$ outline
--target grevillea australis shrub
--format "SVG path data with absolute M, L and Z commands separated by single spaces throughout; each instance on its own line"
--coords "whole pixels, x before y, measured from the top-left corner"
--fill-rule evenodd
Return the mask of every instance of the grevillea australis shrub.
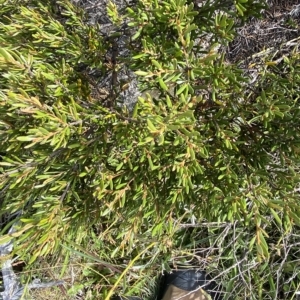
M 176 253 L 199 246 L 190 244 L 197 239 L 192 232 L 189 242 L 183 243 L 182 223 L 229 224 L 227 235 L 221 240 L 212 256 L 217 258 L 210 266 L 214 275 L 218 274 L 225 291 L 240 300 L 250 291 L 255 299 L 279 296 L 276 287 L 290 292 L 293 288 L 275 280 L 280 268 L 268 266 L 269 261 L 280 267 L 280 253 L 287 247 L 282 238 L 297 235 L 295 231 L 300 224 L 300 210 L 298 190 L 299 132 L 299 46 L 278 58 L 268 54 L 255 63 L 259 66 L 255 82 L 237 65 L 231 63 L 225 59 L 226 46 L 235 38 L 236 28 L 250 16 L 258 16 L 263 7 L 255 1 L 237 1 L 232 5 L 223 1 L 205 2 L 199 7 L 185 0 L 155 1 L 141 0 L 120 13 L 112 2 L 107 9 L 115 29 L 112 34 L 101 34 L 101 28 L 85 24 L 84 14 L 76 7 L 66 2 L 36 1 L 1 1 L 0 8 L 0 113 L 1 189 L 1 212 L 7 215 L 18 214 L 3 228 L 2 243 L 14 238 L 16 252 L 30 265 L 39 257 L 61 253 L 72 247 L 88 244 L 93 230 L 99 235 L 98 253 L 105 270 L 112 273 L 108 288 L 101 292 L 108 298 L 138 259 L 143 263 L 142 273 L 151 274 Z M 128 109 L 124 103 L 124 92 L 130 84 L 130 77 L 120 78 L 124 69 L 135 74 L 141 96 L 137 98 L 133 109 Z M 209 249 L 220 237 L 220 227 L 208 229 L 205 245 Z M 246 275 L 240 274 L 236 258 L 254 263 Z M 244 276 L 251 285 L 233 289 L 235 276 Z M 4 234 L 13 223 L 17 230 L 12 236 Z M 130 274 L 132 285 L 146 283 Z M 279 272 L 293 272 L 295 265 L 291 262 L 289 271 L 283 268 Z M 130 259 L 129 267 L 123 264 L 124 257 Z M 128 51 L 120 53 L 120 42 Z M 105 88 L 98 86 L 107 79 Z M 299 283 L 298 275 L 292 279 Z

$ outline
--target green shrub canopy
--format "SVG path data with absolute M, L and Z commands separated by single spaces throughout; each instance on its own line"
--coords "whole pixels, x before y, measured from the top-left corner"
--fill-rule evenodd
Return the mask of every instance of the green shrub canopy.
M 115 29 L 108 35 L 100 34 L 101 26 L 87 24 L 82 10 L 64 1 L 59 2 L 26 0 L 14 1 L 2 0 L 0 4 L 0 148 L 2 155 L 0 182 L 2 215 L 22 212 L 3 229 L 4 234 L 14 223 L 18 230 L 13 234 L 0 237 L 1 243 L 15 238 L 15 252 L 31 265 L 38 257 L 63 253 L 71 245 L 86 245 L 95 227 L 101 243 L 100 259 L 110 252 L 110 265 L 124 257 L 146 259 L 145 255 L 154 257 L 144 268 L 151 268 L 151 264 L 156 264 L 161 256 L 166 263 L 175 251 L 200 246 L 191 243 L 196 238 L 191 236 L 189 242 L 184 241 L 181 224 L 218 224 L 215 228 L 208 226 L 208 236 L 219 236 L 206 239 L 205 246 L 210 247 L 219 241 L 218 259 L 211 267 L 214 272 L 228 268 L 235 263 L 235 254 L 256 263 L 249 278 L 261 288 L 253 291 L 255 300 L 267 295 L 276 300 L 276 279 L 266 276 L 269 289 L 259 283 L 261 274 L 274 274 L 279 270 L 264 263 L 275 260 L 284 236 L 291 236 L 300 224 L 299 179 L 299 95 L 300 73 L 298 42 L 288 51 L 267 52 L 252 58 L 247 67 L 254 69 L 255 79 L 238 63 L 231 63 L 226 56 L 227 45 L 233 41 L 237 30 L 249 16 L 258 16 L 263 6 L 255 1 L 238 0 L 231 6 L 223 1 L 207 2 L 200 7 L 184 0 L 153 1 L 142 0 L 118 13 L 117 6 L 110 2 L 107 9 Z M 218 240 L 223 229 L 220 224 L 229 224 L 230 232 L 226 237 L 235 236 L 235 247 L 223 247 L 226 240 Z M 220 278 L 227 292 L 231 292 L 237 265 Z M 134 99 L 125 98 L 133 81 L 137 82 L 140 94 Z M 242 299 L 242 289 L 237 290 L 235 299 Z

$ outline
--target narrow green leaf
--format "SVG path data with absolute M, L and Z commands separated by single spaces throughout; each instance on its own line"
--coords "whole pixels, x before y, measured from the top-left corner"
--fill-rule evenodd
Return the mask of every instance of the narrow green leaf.
M 184 83 L 186 84 L 184 84 L 177 90 L 176 94 L 177 96 L 184 92 L 185 90 L 188 86 L 188 84 Z
M 151 60 L 152 64 L 157 68 L 160 70 L 162 70 L 162 66 L 161 65 L 158 61 L 154 60 Z
M 148 72 L 142 71 L 138 70 L 140 71 L 135 71 L 135 74 L 138 75 L 145 76 L 149 74 Z
M 0 236 L 0 245 L 10 242 L 13 238 L 13 237 L 6 235 L 2 235 L 4 236 Z
M 23 141 L 31 141 L 36 137 L 26 136 L 20 136 L 16 138 L 18 139 L 16 140 Z
M 168 108 L 172 109 L 173 106 L 170 98 L 168 94 L 166 97 L 166 101 Z
M 140 28 L 132 37 L 132 41 L 136 40 L 141 34 L 143 29 L 144 28 Z
M 151 131 L 157 131 L 157 129 L 153 124 L 149 118 L 147 120 L 148 129 Z
M 0 55 L 8 62 L 13 62 L 14 64 L 15 60 L 11 54 L 3 48 L 0 48 Z
M 281 225 L 282 227 L 282 222 L 280 218 L 276 212 L 271 207 L 270 210 L 274 218 L 280 227 Z
M 169 90 L 168 89 L 167 85 L 166 85 L 162 79 L 163 78 L 159 78 L 158 81 L 160 85 L 161 88 L 165 91 Z

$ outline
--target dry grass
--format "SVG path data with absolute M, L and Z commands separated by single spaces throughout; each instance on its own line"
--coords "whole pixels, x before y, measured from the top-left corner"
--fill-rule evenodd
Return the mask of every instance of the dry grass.
M 32 277 L 34 283 L 57 283 L 59 284 L 49 287 L 33 288 L 28 291 L 28 298 L 32 300 L 58 300 L 89 299 L 81 287 L 83 276 L 82 272 L 85 267 L 80 261 L 80 259 L 72 259 L 72 262 L 67 265 L 63 271 L 64 267 L 63 263 L 57 263 L 54 265 L 42 258 L 39 261 L 40 268 L 36 268 L 32 270 L 20 272 L 19 275 L 25 277 L 23 278 L 28 278 Z M 64 274 L 61 276 L 62 272 Z
M 33 290 L 30 292 L 30 296 L 32 300 L 42 300 L 40 299 L 47 300 L 65 300 L 78 299 L 78 298 L 70 296 L 65 295 L 60 288 L 56 287 L 52 288 L 38 289 Z

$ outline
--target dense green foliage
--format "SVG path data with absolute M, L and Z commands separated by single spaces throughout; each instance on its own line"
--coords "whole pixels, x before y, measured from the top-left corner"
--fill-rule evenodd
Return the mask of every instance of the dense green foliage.
M 225 59 L 225 48 L 234 37 L 236 27 L 250 15 L 258 15 L 262 6 L 254 1 L 239 1 L 231 8 L 222 0 L 196 8 L 184 0 L 153 1 L 142 0 L 120 15 L 113 4 L 109 4 L 109 13 L 116 27 L 128 22 L 126 46 L 129 52 L 112 63 L 106 63 L 106 54 L 119 39 L 118 32 L 109 38 L 100 35 L 98 27 L 86 25 L 83 12 L 64 1 L 59 2 L 26 0 L 12 1 L 0 0 L 0 152 L 5 154 L 1 164 L 1 214 L 11 214 L 20 210 L 18 230 L 13 236 L 2 234 L 1 243 L 15 237 L 15 252 L 31 265 L 38 257 L 50 255 L 63 255 L 73 247 L 87 246 L 95 230 L 98 234 L 97 243 L 99 258 L 110 272 L 124 259 L 141 259 L 143 266 L 140 271 L 150 276 L 162 265 L 165 269 L 169 259 L 186 250 L 205 245 L 208 249 L 217 243 L 219 250 L 211 255 L 220 257 L 211 266 L 211 272 L 226 274 L 219 278 L 227 292 L 235 293 L 233 299 L 241 299 L 251 291 L 253 299 L 264 299 L 268 295 L 273 299 L 281 299 L 276 290 L 276 276 L 295 271 L 296 267 L 289 258 L 289 269 L 273 267 L 269 262 L 280 265 L 278 255 L 285 245 L 281 240 L 292 236 L 292 243 L 297 244 L 297 229 L 300 225 L 299 172 L 300 145 L 299 100 L 300 73 L 299 54 L 296 50 L 279 57 L 268 56 L 256 63 L 260 65 L 257 80 L 253 83 L 245 71 Z M 93 88 L 87 74 L 79 70 L 82 64 L 99 71 L 98 80 L 123 68 L 135 72 L 144 97 L 139 97 L 133 111 L 120 104 L 118 97 L 125 85 L 115 85 L 108 94 L 106 101 L 91 92 Z M 232 224 L 224 239 L 219 240 L 224 229 L 209 227 L 208 236 L 199 238 L 200 229 L 192 230 L 188 241 L 184 240 L 187 232 L 181 228 L 181 223 L 191 223 L 194 219 L 197 223 Z M 255 262 L 249 273 L 242 275 L 252 284 L 231 290 L 239 269 L 238 256 L 241 260 L 247 253 L 248 261 Z M 109 288 L 101 291 L 103 297 L 111 294 L 128 270 L 121 264 L 122 276 L 117 272 L 109 278 Z M 296 274 L 284 291 L 296 290 L 300 280 Z M 144 285 L 148 277 L 138 278 L 127 279 L 138 287 Z M 15 219 L 2 230 L 7 231 Z M 152 89 L 159 91 L 153 96 Z

